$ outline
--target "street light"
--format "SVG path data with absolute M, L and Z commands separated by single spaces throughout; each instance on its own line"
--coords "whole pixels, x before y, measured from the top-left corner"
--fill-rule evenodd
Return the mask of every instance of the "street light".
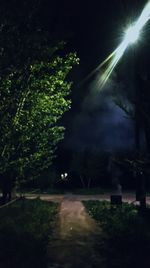
M 140 36 L 140 30 L 136 29 L 136 28 L 135 26 L 131 26 L 126 30 L 125 35 L 125 40 L 127 40 L 127 44 L 133 44 L 137 42 Z
M 114 69 L 122 57 L 128 46 L 131 45 L 135 44 L 138 41 L 141 34 L 143 28 L 149 20 L 150 18 L 150 0 L 148 2 L 143 9 L 138 19 L 124 31 L 124 34 L 123 39 L 119 46 L 101 63 L 79 84 L 83 84 L 86 81 L 103 67 L 106 66 L 106 68 L 105 70 L 100 77 L 99 82 L 99 88 L 101 91 L 108 80 Z M 106 65 L 107 63 L 107 67 Z
M 150 1 L 148 1 L 148 2 L 145 6 L 138 19 L 130 26 L 125 30 L 123 40 L 120 45 L 116 48 L 116 50 L 109 55 L 99 66 L 99 69 L 108 62 L 110 61 L 106 69 L 102 75 L 100 79 L 100 89 L 102 89 L 104 85 L 105 85 L 107 81 L 117 64 L 120 60 L 128 46 L 131 45 L 135 44 L 139 38 L 143 28 L 149 20 L 150 18 Z M 97 72 L 97 67 L 96 70 Z
M 111 74 L 118 63 L 122 57 L 124 53 L 129 45 L 132 45 L 137 42 L 138 38 L 139 39 L 142 28 L 141 27 L 142 24 L 139 25 L 138 21 L 137 23 L 136 23 L 128 28 L 127 29 L 125 32 L 123 40 L 119 46 L 117 48 L 111 55 L 111 59 L 110 56 L 104 61 L 106 65 L 107 60 L 108 61 L 110 61 L 110 62 L 103 74 L 101 76 L 99 82 L 100 80 L 100 89 L 102 89 L 106 83 Z M 102 63 L 101 65 L 103 66 Z

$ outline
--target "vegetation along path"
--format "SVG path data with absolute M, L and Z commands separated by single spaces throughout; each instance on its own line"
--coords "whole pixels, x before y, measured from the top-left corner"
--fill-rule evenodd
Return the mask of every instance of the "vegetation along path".
M 49 245 L 48 249 L 49 257 L 50 255 L 49 262 L 49 268 L 55 267 L 74 268 L 80 267 L 84 268 L 99 267 L 100 263 L 99 259 L 96 255 L 94 248 L 95 248 L 94 241 L 95 241 L 94 237 L 100 232 L 100 227 L 98 227 L 95 221 L 89 216 L 84 207 L 81 201 L 77 200 L 76 196 L 69 194 L 65 195 L 60 205 L 60 210 L 59 215 L 58 224 L 55 231 L 54 236 Z

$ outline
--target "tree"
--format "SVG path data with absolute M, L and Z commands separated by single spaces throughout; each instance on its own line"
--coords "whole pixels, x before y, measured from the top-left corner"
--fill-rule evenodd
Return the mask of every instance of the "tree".
M 0 163 L 1 185 L 4 195 L 11 191 L 15 178 L 22 179 L 32 178 L 38 176 L 42 170 L 47 169 L 52 163 L 58 143 L 63 139 L 64 132 L 64 128 L 59 121 L 63 115 L 70 107 L 71 102 L 69 96 L 72 83 L 68 81 L 67 76 L 73 65 L 79 63 L 75 53 L 70 53 L 66 55 L 60 56 L 60 50 L 63 46 L 62 42 L 57 45 L 51 45 L 50 39 L 47 32 L 31 27 L 29 33 L 29 26 L 23 28 L 11 21 L 5 21 L 5 23 L 1 22 L 0 33 L 0 57 L 1 61 L 0 66 L 0 114 L 1 128 L 0 133 L 1 137 L 0 148 L 0 155 L 1 159 Z
M 92 187 L 99 186 L 104 186 L 109 185 L 107 168 L 108 162 L 108 157 L 107 153 L 92 151 L 90 151 L 87 147 L 85 150 L 77 151 L 73 154 L 72 161 L 69 172 L 74 175 L 70 177 L 75 177 L 76 185 L 79 187 L 81 187 L 89 189 Z

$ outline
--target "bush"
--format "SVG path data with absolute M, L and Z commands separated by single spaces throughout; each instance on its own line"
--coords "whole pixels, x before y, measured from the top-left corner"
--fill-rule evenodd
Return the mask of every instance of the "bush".
M 52 234 L 52 230 L 56 216 L 57 210 L 57 205 L 53 203 L 47 203 L 42 201 L 38 200 L 20 200 L 8 207 L 2 208 L 0 211 L 0 216 L 2 220 L 0 224 L 0 267 L 7 268 L 11 267 L 20 268 L 29 268 L 40 267 L 38 268 L 46 267 L 46 252 L 47 246 L 49 239 Z
M 149 219 L 139 215 L 138 210 L 134 205 L 124 204 L 121 206 L 111 206 L 110 202 L 104 201 L 103 202 L 97 201 L 88 201 L 84 203 L 90 214 L 99 224 L 102 228 L 102 232 L 100 236 L 101 237 L 97 237 L 97 249 L 101 254 L 103 251 L 103 256 L 106 260 L 106 267 L 115 268 L 144 267 L 144 268 L 150 265 L 150 259 L 149 255 L 150 247 L 150 238 Z

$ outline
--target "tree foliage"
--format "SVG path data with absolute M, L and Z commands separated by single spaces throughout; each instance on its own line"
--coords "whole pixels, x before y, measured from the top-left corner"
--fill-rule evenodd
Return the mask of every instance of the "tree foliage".
M 1 21 L 0 30 L 0 119 L 1 125 L 0 134 L 1 138 L 0 147 L 0 174 L 14 173 L 18 177 L 29 177 L 36 176 L 44 169 L 48 168 L 51 164 L 54 157 L 56 148 L 59 141 L 63 139 L 64 131 L 64 127 L 60 124 L 60 120 L 63 115 L 70 107 L 71 102 L 69 96 L 72 83 L 68 81 L 67 76 L 73 65 L 79 63 L 75 53 L 70 53 L 66 55 L 60 56 L 60 50 L 63 46 L 62 42 L 57 45 L 53 45 L 47 32 L 34 27 L 31 25 L 20 24 L 12 19 Z

